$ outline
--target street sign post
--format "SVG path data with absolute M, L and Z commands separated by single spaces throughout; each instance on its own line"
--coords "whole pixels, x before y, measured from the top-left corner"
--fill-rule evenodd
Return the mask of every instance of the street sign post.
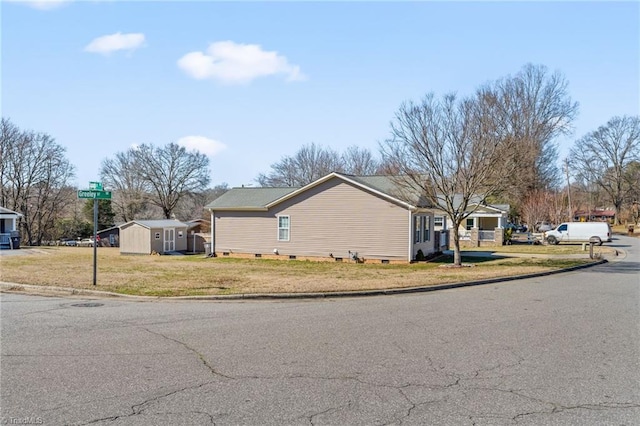
M 97 190 L 93 190 L 78 190 L 77 195 L 79 199 L 112 199 L 112 191 Z
M 97 236 L 98 214 L 98 200 L 103 199 L 110 200 L 112 197 L 111 191 L 104 191 L 101 182 L 89 182 L 89 190 L 77 190 L 77 197 L 80 199 L 93 199 L 94 201 L 93 211 L 94 221 L 93 244 L 93 285 L 95 286 L 97 282 Z

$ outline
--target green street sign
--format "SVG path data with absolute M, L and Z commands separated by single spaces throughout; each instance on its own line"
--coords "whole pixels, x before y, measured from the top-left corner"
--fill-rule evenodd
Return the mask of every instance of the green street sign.
M 89 189 L 91 190 L 98 191 L 102 191 L 103 189 L 102 183 L 100 182 L 89 182 Z
M 95 190 L 77 190 L 77 197 L 80 199 L 111 199 L 112 195 L 111 191 Z

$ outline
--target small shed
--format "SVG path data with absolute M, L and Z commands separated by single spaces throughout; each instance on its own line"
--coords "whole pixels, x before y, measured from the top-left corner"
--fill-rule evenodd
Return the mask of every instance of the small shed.
M 161 254 L 173 252 L 183 252 L 187 250 L 187 224 L 173 219 L 167 219 L 163 220 L 134 220 L 126 223 L 120 226 L 120 254 L 150 254 L 157 253 Z

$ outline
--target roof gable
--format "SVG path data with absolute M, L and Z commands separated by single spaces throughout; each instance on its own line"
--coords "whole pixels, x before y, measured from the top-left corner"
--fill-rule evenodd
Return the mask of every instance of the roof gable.
M 0 207 L 0 214 L 7 215 L 14 215 L 21 218 L 22 214 L 8 209 L 3 207 Z
M 187 224 L 174 219 L 164 219 L 160 220 L 135 220 L 131 221 L 119 226 L 120 230 L 129 227 L 134 224 L 137 224 L 148 229 L 155 228 L 171 228 L 188 227 Z
M 393 188 L 397 188 L 393 182 L 392 178 L 388 176 L 363 176 L 361 177 L 341 174 L 336 172 L 333 172 L 303 187 L 297 189 L 277 199 L 266 205 L 267 209 L 296 196 L 327 181 L 335 178 L 340 179 L 353 185 L 361 189 L 367 190 L 376 194 L 388 200 L 401 205 L 409 209 L 415 208 L 415 206 L 400 199 L 389 193 Z

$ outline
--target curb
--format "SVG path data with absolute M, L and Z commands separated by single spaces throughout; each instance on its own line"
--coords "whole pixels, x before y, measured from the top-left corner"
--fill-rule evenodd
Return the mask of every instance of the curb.
M 496 278 L 466 282 L 452 283 L 438 285 L 376 290 L 307 293 L 257 293 L 222 295 L 190 296 L 174 296 L 170 297 L 129 295 L 104 291 L 61 287 L 41 286 L 0 282 L 0 292 L 7 292 L 45 296 L 87 296 L 119 298 L 142 301 L 177 301 L 190 300 L 203 301 L 207 300 L 220 301 L 249 300 L 273 300 L 308 299 L 358 297 L 419 293 L 499 283 L 546 276 L 575 271 L 607 263 L 606 258 L 593 263 L 556 270 L 516 276 Z

